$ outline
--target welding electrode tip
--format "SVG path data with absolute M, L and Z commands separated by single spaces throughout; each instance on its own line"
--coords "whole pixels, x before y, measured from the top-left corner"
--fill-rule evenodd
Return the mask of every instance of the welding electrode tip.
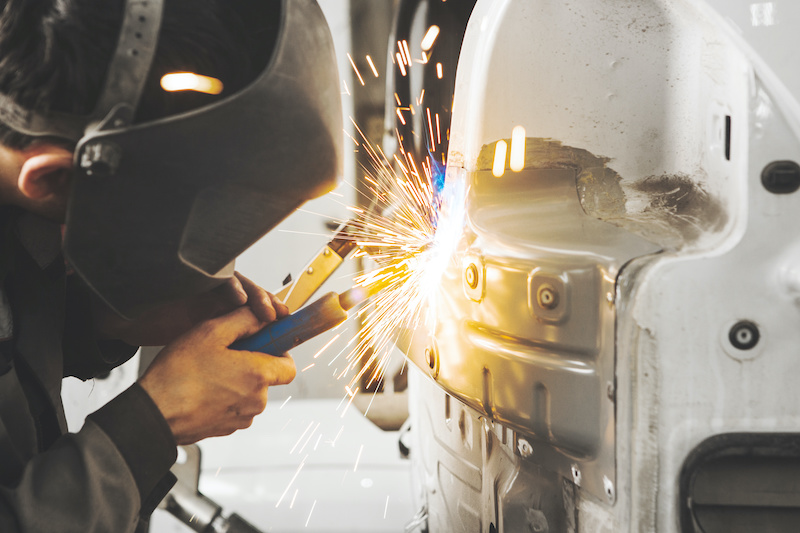
M 347 311 L 353 308 L 357 305 L 365 300 L 369 297 L 369 292 L 366 288 L 359 286 L 355 286 L 339 295 L 339 302 L 342 308 Z

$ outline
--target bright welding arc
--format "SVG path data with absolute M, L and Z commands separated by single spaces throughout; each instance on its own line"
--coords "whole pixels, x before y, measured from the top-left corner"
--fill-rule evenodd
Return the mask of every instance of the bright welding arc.
M 339 376 L 355 371 L 351 387 L 370 370 L 369 383 L 379 381 L 387 368 L 396 330 L 412 330 L 422 325 L 431 326 L 435 316 L 435 303 L 433 299 L 444 271 L 450 263 L 456 243 L 460 237 L 462 225 L 460 216 L 450 216 L 462 210 L 453 208 L 463 203 L 463 198 L 440 185 L 441 181 L 435 174 L 442 172 L 441 164 L 429 158 L 422 162 L 420 171 L 410 152 L 404 152 L 405 163 L 395 154 L 391 160 L 378 148 L 370 146 L 362 132 L 362 145 L 371 160 L 371 168 L 365 169 L 370 188 L 375 195 L 373 208 L 361 211 L 349 228 L 350 236 L 377 266 L 357 277 L 357 284 L 367 288 L 374 295 L 359 312 L 363 322 L 357 345 L 347 356 L 348 366 Z M 436 139 L 429 109 L 426 113 L 432 145 Z M 443 211 L 443 202 L 454 205 Z M 395 173 L 397 167 L 402 174 Z

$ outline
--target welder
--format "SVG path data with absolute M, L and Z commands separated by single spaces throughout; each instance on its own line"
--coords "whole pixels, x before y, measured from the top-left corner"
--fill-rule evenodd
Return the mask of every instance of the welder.
M 175 480 L 168 471 L 176 458 L 176 446 L 246 428 L 266 404 L 268 387 L 290 382 L 296 373 L 291 357 L 230 350 L 231 343 L 252 334 L 288 312 L 280 301 L 233 270 L 233 259 L 304 202 L 333 188 L 340 164 L 341 105 L 331 39 L 319 8 L 312 0 L 6 0 L 0 2 L 0 346 L 0 532 L 118 532 L 146 530 L 147 517 Z M 138 382 L 89 417 L 80 432 L 68 434 L 59 393 L 63 376 L 91 379 L 127 361 L 140 345 L 166 345 Z M 175 72 L 195 82 L 175 88 L 165 82 Z

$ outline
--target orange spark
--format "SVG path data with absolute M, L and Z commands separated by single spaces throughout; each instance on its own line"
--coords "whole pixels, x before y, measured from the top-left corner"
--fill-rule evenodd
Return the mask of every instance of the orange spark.
M 410 66 L 412 62 L 412 60 L 409 49 L 407 40 L 403 40 L 402 43 L 402 48 L 405 54 L 405 56 L 407 60 L 407 64 Z
M 375 77 L 378 78 L 379 74 L 374 64 L 370 55 L 366 55 L 366 59 L 368 63 L 368 64 L 372 71 Z
M 426 52 L 431 49 L 435 41 L 438 36 L 440 30 L 438 26 L 432 24 L 427 31 L 421 42 L 421 46 L 422 50 Z
M 399 52 L 395 53 L 399 63 L 407 64 L 406 59 L 401 41 L 397 41 L 397 44 Z
M 428 128 L 430 136 L 431 142 L 431 148 L 432 150 L 435 145 L 435 140 L 433 134 L 433 128 L 431 119 L 430 108 L 426 108 L 428 124 Z
M 362 86 L 366 85 L 359 71 L 354 62 L 354 61 L 349 53 L 347 53 L 347 56 Z
M 403 59 L 398 51 L 395 55 L 397 58 L 398 62 L 397 64 L 400 69 L 403 76 L 406 76 L 406 70 Z

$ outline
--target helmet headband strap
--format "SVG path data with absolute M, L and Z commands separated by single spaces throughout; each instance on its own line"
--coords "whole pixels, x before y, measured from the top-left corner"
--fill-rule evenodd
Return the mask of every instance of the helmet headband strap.
M 126 0 L 124 16 L 116 49 L 109 66 L 104 85 L 93 112 L 87 116 L 56 112 L 39 112 L 23 108 L 6 95 L 0 93 L 0 120 L 15 131 L 30 136 L 52 136 L 78 141 L 88 130 L 105 126 L 106 118 L 113 113 L 114 117 L 109 126 L 113 128 L 124 127 L 131 123 L 149 73 L 157 45 L 163 10 L 163 0 Z

